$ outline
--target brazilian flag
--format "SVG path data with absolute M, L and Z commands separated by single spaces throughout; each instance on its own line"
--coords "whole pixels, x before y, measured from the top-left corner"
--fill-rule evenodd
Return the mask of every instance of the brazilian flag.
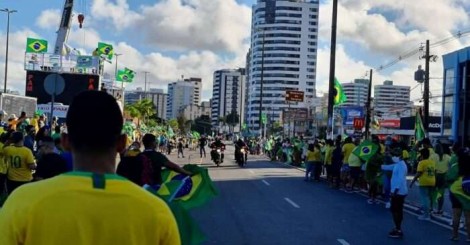
M 185 176 L 174 171 L 166 170 L 162 171 L 162 177 L 163 183 L 156 193 L 157 195 L 170 202 L 175 202 L 180 203 L 183 208 L 188 209 L 201 206 L 208 202 L 209 200 L 217 195 L 217 191 L 210 178 L 207 169 L 195 165 L 189 164 L 182 167 L 186 170 L 194 174 L 193 176 Z
M 98 55 L 103 55 L 107 56 L 108 59 L 112 59 L 114 54 L 114 50 L 112 45 L 110 44 L 99 42 L 98 45 Z
M 29 53 L 46 53 L 48 48 L 48 43 L 46 40 L 31 38 L 27 38 L 26 52 Z
M 118 73 L 116 75 L 116 81 L 126 82 L 128 83 L 132 82 L 135 76 L 135 72 L 127 68 L 123 69 L 125 70 L 118 70 Z
M 192 135 L 195 139 L 199 139 L 200 137 L 200 133 L 196 131 L 194 131 L 193 130 Z
M 352 153 L 360 158 L 365 161 L 369 161 L 370 158 L 378 151 L 379 147 L 371 141 L 370 140 L 366 140 L 364 141 L 354 149 Z
M 336 77 L 335 79 L 334 90 L 334 105 L 339 105 L 344 103 L 345 101 L 346 103 L 347 98 L 345 94 L 342 86 L 337 79 Z

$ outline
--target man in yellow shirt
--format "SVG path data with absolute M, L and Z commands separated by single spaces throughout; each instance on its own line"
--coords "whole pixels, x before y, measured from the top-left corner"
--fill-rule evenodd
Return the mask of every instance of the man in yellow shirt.
M 169 208 L 162 200 L 127 180 L 115 174 L 116 154 L 124 149 L 127 137 L 121 134 L 123 119 L 120 109 L 115 99 L 109 94 L 99 91 L 85 91 L 76 96 L 69 108 L 66 120 L 68 132 L 61 137 L 65 148 L 71 151 L 74 159 L 74 171 L 45 180 L 19 187 L 7 200 L 0 213 L 0 244 L 17 245 L 54 245 L 118 244 L 122 245 L 181 244 L 180 238 L 176 221 Z M 83 118 L 101 118 L 101 123 L 107 127 L 89 127 Z
M 430 159 L 430 153 L 427 148 L 423 148 L 420 152 L 421 158 L 422 159 L 418 164 L 417 172 L 410 185 L 411 189 L 413 185 L 419 179 L 419 187 L 422 204 L 422 207 L 424 214 L 418 218 L 421 220 L 425 220 L 429 221 L 430 217 L 431 205 L 433 200 L 432 196 L 435 186 L 436 178 L 435 180 L 436 170 L 436 163 Z
M 8 170 L 7 166 L 4 161 L 4 155 L 3 148 L 4 150 L 4 145 L 6 134 L 0 136 L 0 196 L 3 196 L 5 192 L 5 187 L 7 175 L 7 170 Z
M 11 137 L 11 141 L 12 145 L 8 146 L 3 149 L 4 159 L 8 167 L 7 180 L 7 190 L 10 195 L 15 189 L 24 184 L 28 183 L 33 180 L 32 171 L 36 167 L 34 158 L 33 154 L 30 149 L 23 145 L 23 141 L 24 137 L 22 132 L 14 132 Z

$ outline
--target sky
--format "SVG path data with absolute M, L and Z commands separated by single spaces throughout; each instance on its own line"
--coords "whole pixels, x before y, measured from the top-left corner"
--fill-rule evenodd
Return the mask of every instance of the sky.
M 183 77 L 201 77 L 203 81 L 203 100 L 210 99 L 212 91 L 212 76 L 214 71 L 220 69 L 245 67 L 246 54 L 250 45 L 251 7 L 256 0 L 75 0 L 73 23 L 67 44 L 90 54 L 100 41 L 114 44 L 115 53 L 123 54 L 119 59 L 119 68 L 128 67 L 138 72 L 136 80 L 129 88 L 144 87 L 144 71 L 150 72 L 147 76 L 149 87 L 167 89 L 167 84 Z M 385 69 L 376 69 L 398 59 L 410 51 L 417 50 L 429 39 L 432 44 L 453 36 L 459 32 L 465 33 L 470 31 L 470 0 L 433 0 L 433 5 L 427 0 L 339 0 L 336 63 L 336 77 L 342 82 L 348 82 L 358 78 L 368 78 L 367 71 L 373 68 L 373 85 L 381 84 L 386 80 L 393 80 L 394 84 L 412 86 L 411 100 L 418 104 L 423 90 L 412 78 L 419 64 L 424 67 L 424 60 L 420 59 L 420 52 Z M 27 36 L 49 40 L 49 51 L 54 44 L 64 0 L 0 0 L 0 7 L 19 11 L 11 15 L 10 28 L 8 87 L 23 93 L 25 87 L 24 54 Z M 319 23 L 319 45 L 317 55 L 317 94 L 328 92 L 327 84 L 329 72 L 332 0 L 320 0 Z M 439 56 L 436 62 L 431 63 L 431 111 L 439 111 L 442 91 L 442 55 L 470 46 L 470 33 L 431 49 L 431 54 Z M 0 11 L 0 78 L 4 78 L 4 70 L 6 34 L 6 14 Z M 77 16 L 80 12 L 85 15 L 84 27 L 79 30 Z M 114 74 L 114 63 L 104 65 L 107 73 Z

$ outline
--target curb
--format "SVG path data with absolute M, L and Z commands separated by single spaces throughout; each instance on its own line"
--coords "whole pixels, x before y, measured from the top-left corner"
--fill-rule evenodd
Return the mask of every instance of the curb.
M 431 215 L 431 220 L 436 222 L 447 227 L 451 225 L 452 223 L 452 218 L 447 214 L 443 214 L 445 215 L 439 216 Z M 416 215 L 421 215 L 421 209 L 419 204 L 410 201 L 406 201 L 404 205 L 404 209 Z M 299 170 L 300 171 L 305 172 L 305 169 L 282 162 L 274 161 L 268 161 L 273 164 L 278 164 L 282 165 Z M 367 193 L 364 189 L 359 192 L 355 192 L 361 195 L 367 197 Z M 326 179 L 324 175 L 322 175 L 321 178 L 322 181 L 326 181 Z M 379 201 L 383 204 L 385 204 L 385 202 L 381 200 Z

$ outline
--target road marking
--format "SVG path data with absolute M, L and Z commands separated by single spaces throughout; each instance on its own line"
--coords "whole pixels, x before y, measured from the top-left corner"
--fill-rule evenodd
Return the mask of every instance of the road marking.
M 269 184 L 266 180 L 262 180 L 262 181 L 265 185 L 270 186 L 270 182 Z
M 249 171 L 251 174 L 255 174 L 255 172 L 253 170 L 249 170 Z
M 350 245 L 346 240 L 342 239 L 337 239 L 338 242 L 343 245 Z
M 284 199 L 294 207 L 296 208 L 300 208 L 300 206 L 298 205 L 290 199 L 286 197 Z

